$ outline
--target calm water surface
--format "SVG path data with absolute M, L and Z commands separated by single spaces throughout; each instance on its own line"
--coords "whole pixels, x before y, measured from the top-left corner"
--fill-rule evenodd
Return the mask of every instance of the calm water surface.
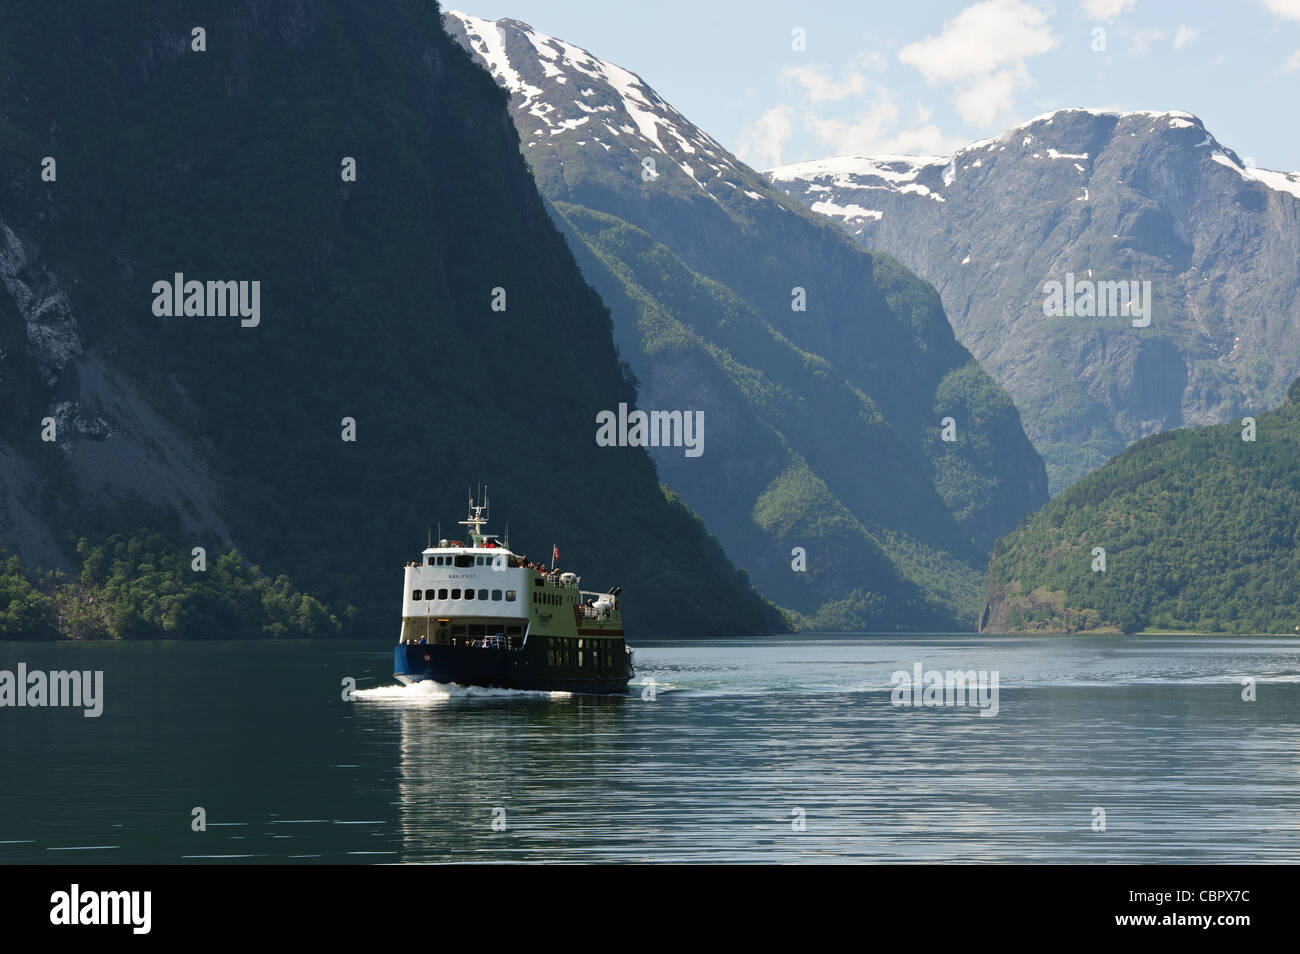
M 894 635 L 636 642 L 638 674 L 656 681 L 652 700 L 638 687 L 618 699 L 393 685 L 388 641 L 63 644 L 0 643 L 0 668 L 104 670 L 104 712 L 95 720 L 69 709 L 0 708 L 0 863 L 330 863 L 507 861 L 1298 862 L 1300 852 L 1300 642 L 1285 639 L 1051 638 Z M 890 675 L 919 661 L 927 669 L 998 670 L 1000 711 L 991 719 L 970 708 L 903 708 L 890 705 Z M 1242 677 L 1255 679 L 1256 702 L 1242 701 Z M 206 811 L 207 831 L 191 831 L 194 808 Z M 361 690 L 350 703 L 341 699 L 346 676 Z M 1105 810 L 1105 831 L 1094 831 L 1097 807 Z

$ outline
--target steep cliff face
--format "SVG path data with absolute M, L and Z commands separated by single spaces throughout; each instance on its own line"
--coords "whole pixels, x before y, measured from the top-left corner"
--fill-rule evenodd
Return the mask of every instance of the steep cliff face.
M 1276 405 L 1300 367 L 1300 176 L 1255 168 L 1219 142 L 1191 114 L 1073 109 L 1052 113 L 947 157 L 839 158 L 784 167 L 768 173 L 773 183 L 844 226 L 863 246 L 892 253 L 936 286 L 959 339 L 1014 398 L 1029 434 L 1046 461 L 1054 493 L 1144 435 L 1185 424 L 1207 424 Z M 1102 317 L 1044 315 L 1045 284 L 1149 280 L 1153 303 L 1150 325 L 1134 328 L 1131 315 L 1114 311 Z
M 623 584 L 632 629 L 646 632 L 756 632 L 782 625 L 688 511 L 662 489 L 644 450 L 596 445 L 596 412 L 637 398 L 617 363 L 607 310 L 585 283 L 536 190 L 499 90 L 443 32 L 435 6 L 412 0 L 391 5 L 382 17 L 325 3 L 246 0 L 215 9 L 197 2 L 141 4 L 113 12 L 60 3 L 17 3 L 5 12 L 20 27 L 0 40 L 4 190 L 0 195 L 0 383 L 20 411 L 5 418 L 0 463 L 13 478 L 0 502 L 0 543 L 56 564 L 70 533 L 110 530 L 145 516 L 175 522 L 200 545 L 236 544 L 269 572 L 287 574 L 366 633 L 386 633 L 395 611 L 397 569 L 438 523 L 459 519 L 467 482 L 486 480 L 516 548 L 543 555 L 553 544 L 594 583 Z M 192 312 L 160 315 L 158 284 L 180 275 L 205 287 Z M 214 311 L 212 283 L 234 282 L 249 312 Z M 39 439 L 46 416 L 57 419 L 55 442 Z M 46 155 L 58 161 L 54 181 L 41 178 Z
M 448 13 L 447 28 L 507 90 L 526 159 L 577 252 L 585 274 L 610 304 L 621 352 L 655 400 L 670 408 L 709 407 L 710 449 L 696 461 L 660 452 L 656 459 L 665 478 L 712 526 L 734 560 L 748 568 L 764 592 L 779 596 L 813 625 L 837 628 L 918 628 L 973 625 L 979 605 L 976 584 L 986 548 L 1047 495 L 1044 469 L 1020 426 L 1016 408 L 955 339 L 934 291 L 887 255 L 864 254 L 834 226 L 804 209 L 734 157 L 629 71 L 521 23 Z M 808 570 L 792 570 L 794 547 L 808 551 Z M 956 440 L 942 440 L 942 421 L 954 420 Z

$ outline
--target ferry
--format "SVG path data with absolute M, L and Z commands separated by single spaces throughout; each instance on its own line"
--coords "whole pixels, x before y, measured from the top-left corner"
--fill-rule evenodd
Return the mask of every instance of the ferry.
M 488 520 L 486 495 L 479 505 L 471 495 L 467 519 L 457 522 L 466 527 L 467 541 L 441 539 L 404 568 L 402 624 L 394 662 L 394 677 L 405 686 L 426 680 L 470 686 L 599 694 L 624 694 L 634 671 L 632 651 L 626 646 L 621 617 L 621 586 L 602 592 L 581 590 L 579 575 L 560 571 L 558 548 L 553 546 L 551 566 L 536 564 L 509 549 L 508 543 L 482 531 Z

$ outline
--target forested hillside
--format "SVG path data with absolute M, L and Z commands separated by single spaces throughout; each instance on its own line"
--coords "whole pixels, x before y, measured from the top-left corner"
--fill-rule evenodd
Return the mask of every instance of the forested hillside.
M 989 571 L 987 631 L 1179 631 L 1246 633 L 1295 633 L 1300 625 L 1300 382 L 1296 382 L 1282 407 L 1261 414 L 1251 422 L 1172 430 L 1144 440 L 1064 492 L 999 542 Z

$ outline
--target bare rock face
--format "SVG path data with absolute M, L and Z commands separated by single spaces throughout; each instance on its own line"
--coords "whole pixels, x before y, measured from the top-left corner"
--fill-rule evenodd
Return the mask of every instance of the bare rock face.
M 0 220 L 0 284 L 10 300 L 10 306 L 25 326 L 29 354 L 45 384 L 52 385 L 68 361 L 82 351 L 81 338 L 67 299 L 55 278 L 39 262 L 35 253 L 4 222 Z
M 0 380 L 0 387 L 12 388 L 5 429 L 25 450 L 0 442 L 0 543 L 32 566 L 68 567 L 66 525 L 75 511 L 109 511 L 138 503 L 176 513 L 184 530 L 206 540 L 230 543 L 231 532 L 221 513 L 223 505 L 216 478 L 197 447 L 172 424 L 160 417 L 121 373 L 84 349 L 83 336 L 67 294 L 34 245 L 0 220 Z M 37 434 L 54 438 L 37 441 Z
M 782 167 L 767 173 L 773 184 L 840 223 L 865 247 L 888 251 L 935 285 L 959 339 L 1014 398 L 1029 435 L 1047 463 L 1053 494 L 1147 434 L 1187 424 L 1216 423 L 1278 405 L 1300 366 L 1300 174 L 1261 170 L 1218 142 L 1195 116 L 1179 112 L 1111 112 L 1070 108 L 1040 117 L 995 139 L 977 142 L 948 157 L 843 157 Z M 1153 303 L 1150 325 L 1135 328 L 1129 314 L 1046 317 L 1044 285 L 1069 276 L 1078 281 L 1150 281 Z

